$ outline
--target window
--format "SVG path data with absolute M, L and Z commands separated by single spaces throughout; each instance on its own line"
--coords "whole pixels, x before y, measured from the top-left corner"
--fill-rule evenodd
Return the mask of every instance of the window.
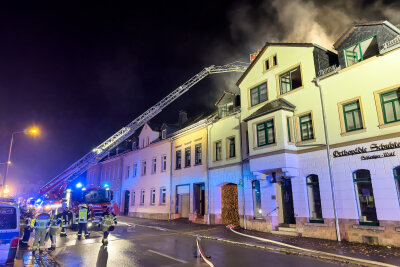
M 200 165 L 202 162 L 202 157 L 201 144 L 196 144 L 195 147 L 195 165 Z
M 344 55 L 347 67 L 352 65 L 356 63 L 376 55 L 380 52 L 379 51 L 377 42 L 375 34 L 361 41 L 356 44 L 344 49 Z
M 314 139 L 314 137 L 312 121 L 311 113 L 309 113 L 299 118 L 300 128 L 300 133 L 301 141 L 304 141 Z
M 215 161 L 219 161 L 222 160 L 222 143 L 221 141 L 217 141 L 215 144 Z
M 253 208 L 254 218 L 257 219 L 261 219 L 262 217 L 261 201 L 260 182 L 257 180 L 256 180 L 252 182 L 252 186 L 253 204 Z
M 277 55 L 274 55 L 273 58 L 273 66 L 277 66 L 278 65 L 277 60 Z
M 288 142 L 292 142 L 293 141 L 292 134 L 292 119 L 291 117 L 287 117 L 287 130 L 288 138 Z
M 150 143 L 150 140 L 148 136 L 147 139 L 147 147 Z
M 399 200 L 400 202 L 400 166 L 399 166 L 395 168 L 394 167 L 393 172 L 394 176 L 397 190 Z
M 279 76 L 280 88 L 280 94 L 284 94 L 298 88 L 302 86 L 302 83 L 300 66 L 297 67 Z
M 152 161 L 152 167 L 151 172 L 152 174 L 156 173 L 156 158 L 153 158 Z
M 191 165 L 191 149 L 192 148 L 188 147 L 186 148 L 185 149 L 185 167 L 190 167 Z
M 227 154 L 228 158 L 234 158 L 236 156 L 235 145 L 235 137 L 229 137 L 227 140 L 228 153 Z
M 395 89 L 395 90 L 381 94 L 380 96 L 381 102 L 384 121 L 384 123 L 390 123 L 400 121 L 400 88 Z
M 135 192 L 134 191 L 132 192 L 131 205 L 135 205 L 136 199 L 135 201 L 136 196 L 135 198 Z
M 142 175 L 146 175 L 146 161 L 143 161 L 142 164 Z
M 127 174 L 126 178 L 129 178 L 130 176 L 130 166 L 127 166 Z
M 156 191 L 155 189 L 151 189 L 150 192 L 150 203 L 151 205 L 155 205 L 156 197 Z
M 133 177 L 136 177 L 137 175 L 138 164 L 136 162 L 133 166 L 133 171 L 132 169 L 133 173 Z
M 275 143 L 274 127 L 274 123 L 272 118 L 271 120 L 270 120 L 257 124 L 256 128 L 257 134 L 257 145 L 258 147 Z
M 343 114 L 345 125 L 346 132 L 349 132 L 361 129 L 363 129 L 363 125 L 360 106 L 359 100 L 356 100 L 356 101 L 349 103 L 343 105 Z
M 270 66 L 269 64 L 269 60 L 268 58 L 265 62 L 265 70 L 269 70 Z
M 220 118 L 226 117 L 229 114 L 233 112 L 234 107 L 232 102 L 229 103 L 221 105 L 218 106 L 219 115 L 219 119 Z
M 160 204 L 166 204 L 166 188 L 160 188 Z
M 166 171 L 167 165 L 167 160 L 166 155 L 163 155 L 161 158 L 161 169 L 162 173 L 164 171 Z
M 323 223 L 322 208 L 321 201 L 319 184 L 319 180 L 317 175 L 312 174 L 306 177 L 307 190 L 308 196 L 309 209 L 310 217 L 310 222 Z
M 357 198 L 359 217 L 360 225 L 379 225 L 377 218 L 376 210 L 373 191 L 371 180 L 370 171 L 368 170 L 363 169 L 353 172 L 353 180 L 355 187 Z
M 144 205 L 145 199 L 145 190 L 141 190 L 141 195 L 140 204 L 143 205 Z
M 167 131 L 168 130 L 164 129 L 162 131 L 162 139 L 166 139 Z
M 179 150 L 180 151 L 176 151 L 176 169 L 181 169 L 181 151 Z
M 254 106 L 260 103 L 264 102 L 268 100 L 267 93 L 267 84 L 266 82 L 262 84 L 255 87 L 250 90 L 251 106 Z

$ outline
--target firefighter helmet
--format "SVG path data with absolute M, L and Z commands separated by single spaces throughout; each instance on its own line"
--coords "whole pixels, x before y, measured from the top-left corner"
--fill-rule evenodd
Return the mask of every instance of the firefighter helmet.
M 82 204 L 81 207 L 83 208 L 87 208 L 87 205 L 86 204 Z

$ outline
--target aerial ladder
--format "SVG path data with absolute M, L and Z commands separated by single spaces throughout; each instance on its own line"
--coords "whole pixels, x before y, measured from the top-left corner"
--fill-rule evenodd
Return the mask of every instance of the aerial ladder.
M 230 72 L 245 72 L 248 67 L 248 63 L 240 62 L 239 61 L 220 66 L 211 65 L 193 76 L 183 84 L 174 90 L 160 101 L 139 116 L 127 125 L 114 134 L 109 138 L 84 156 L 46 184 L 40 189 L 40 195 L 52 198 L 59 198 L 70 183 L 103 158 L 113 149 L 137 131 L 142 126 L 162 111 L 166 107 L 186 92 L 192 87 L 207 76 L 211 74 Z

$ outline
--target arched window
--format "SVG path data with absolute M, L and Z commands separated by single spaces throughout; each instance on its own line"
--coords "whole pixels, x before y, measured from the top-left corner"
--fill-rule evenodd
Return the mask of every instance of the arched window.
M 324 222 L 322 214 L 322 209 L 320 193 L 319 182 L 318 176 L 314 174 L 312 174 L 306 177 L 307 190 L 309 207 L 310 218 L 310 222 L 320 223 Z
M 252 186 L 253 204 L 253 208 L 254 218 L 257 219 L 262 219 L 261 199 L 260 183 L 258 180 L 256 180 L 252 182 Z
M 371 179 L 370 171 L 365 169 L 361 169 L 353 172 L 353 179 L 355 187 L 357 197 L 359 217 L 360 225 L 379 225 L 377 217 L 373 191 Z
M 400 166 L 397 167 L 393 169 L 393 173 L 396 185 L 397 192 L 398 194 L 399 202 L 400 200 Z

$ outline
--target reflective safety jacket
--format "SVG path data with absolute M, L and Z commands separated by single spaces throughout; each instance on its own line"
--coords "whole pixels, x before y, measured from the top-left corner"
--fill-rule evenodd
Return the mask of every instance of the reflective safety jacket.
M 47 229 L 50 225 L 50 215 L 46 213 L 42 213 L 40 214 L 39 214 L 35 221 L 34 226 L 35 229 Z
M 31 219 L 30 220 L 30 225 L 29 223 L 30 228 L 34 228 L 34 227 L 36 220 L 37 219 L 33 218 Z
M 101 225 L 107 227 L 109 227 L 115 224 L 117 219 L 117 218 L 114 213 L 110 212 L 111 211 L 105 211 L 107 212 L 103 212 L 101 218 Z
M 61 226 L 62 222 L 60 218 L 56 216 L 54 216 L 50 218 L 50 228 L 57 229 Z
M 80 208 L 82 209 L 79 209 L 78 214 L 78 222 L 81 223 L 87 223 L 87 222 L 89 218 L 89 213 L 88 209 L 84 208 Z

